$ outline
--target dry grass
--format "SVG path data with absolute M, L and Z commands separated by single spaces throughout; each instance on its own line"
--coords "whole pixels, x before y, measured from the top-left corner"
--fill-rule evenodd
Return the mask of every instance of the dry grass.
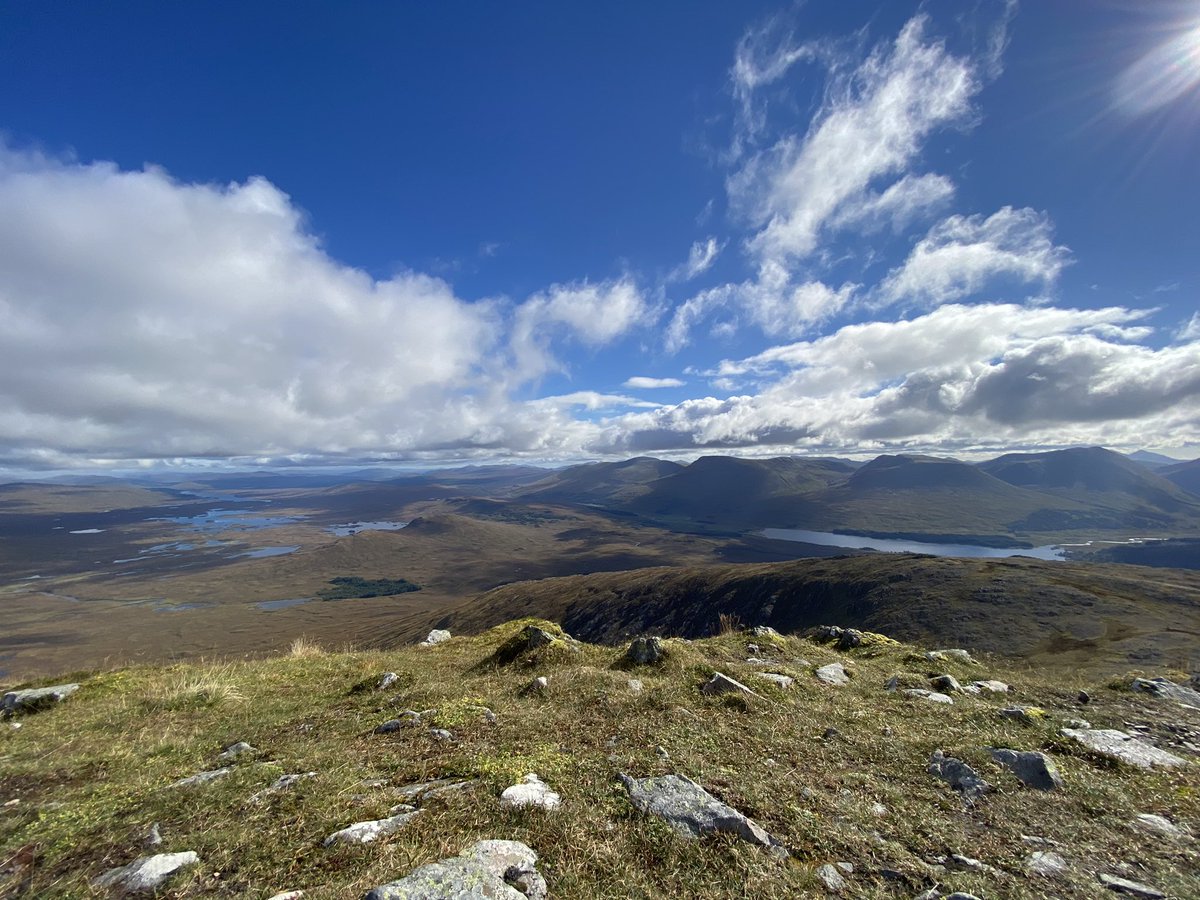
M 1097 897 L 1096 872 L 1121 873 L 1177 896 L 1200 896 L 1196 846 L 1143 837 L 1128 826 L 1135 812 L 1155 812 L 1200 832 L 1200 779 L 1195 766 L 1176 774 L 1148 773 L 1107 765 L 1067 745 L 1057 734 L 1066 720 L 1083 714 L 1098 726 L 1146 723 L 1159 744 L 1174 739 L 1166 725 L 1183 722 L 1181 708 L 1131 694 L 1125 680 L 1110 685 L 1010 670 L 990 660 L 975 668 L 948 662 L 943 669 L 962 679 L 996 677 L 1014 684 L 1014 694 L 959 698 L 951 708 L 884 693 L 882 685 L 893 672 L 928 677 L 910 646 L 847 655 L 792 637 L 760 644 L 776 670 L 799 678 L 789 691 L 772 688 L 745 661 L 748 637 L 735 631 L 696 642 L 669 641 L 666 663 L 624 671 L 618 665 L 623 649 L 583 645 L 578 651 L 517 654 L 504 664 L 487 664 L 526 621 L 432 648 L 380 653 L 308 653 L 242 663 L 167 669 L 139 668 L 93 676 L 64 707 L 26 718 L 20 731 L 0 730 L 0 800 L 21 800 L 0 810 L 0 859 L 19 858 L 1 889 L 31 897 L 90 898 L 89 878 L 144 853 L 141 840 L 150 822 L 161 822 L 165 852 L 195 850 L 204 864 L 173 882 L 171 898 L 260 897 L 303 887 L 309 900 L 351 897 L 485 837 L 523 840 L 539 852 L 554 898 L 689 897 L 818 898 L 815 867 L 838 859 L 854 863 L 853 897 L 908 899 L 933 884 L 992 898 Z M 634 812 L 614 778 L 617 771 L 639 776 L 683 773 L 758 821 L 788 846 L 794 858 L 784 863 L 733 839 L 681 840 L 660 822 Z M 397 834 L 365 847 L 323 848 L 322 838 L 347 824 L 387 814 L 399 785 L 440 776 L 478 778 L 476 790 L 428 802 L 425 813 Z M 1048 750 L 1058 759 L 1068 788 L 1055 796 L 1028 791 L 989 760 L 986 746 Z M 930 753 L 939 747 L 975 766 L 998 789 L 971 809 L 925 772 Z M 536 772 L 564 796 L 556 814 L 502 809 L 498 792 L 528 772 Z M 1067 879 L 1051 884 L 1023 875 L 1029 848 L 1022 834 L 1054 839 L 1073 867 Z M 260 750 L 225 779 L 188 791 L 164 789 L 179 778 L 213 767 L 223 745 L 247 740 Z M 404 709 L 429 710 L 428 724 L 452 729 L 453 742 L 433 741 L 424 727 L 376 736 L 373 727 Z M 737 702 L 702 696 L 697 688 L 716 669 L 759 690 L 763 698 Z M 812 677 L 812 668 L 837 659 L 854 663 L 855 679 L 845 688 L 824 687 Z M 319 775 L 258 804 L 247 801 L 282 773 L 310 771 Z M 997 867 L 992 875 L 939 869 L 932 859 L 959 852 Z M 1024 725 L 997 715 L 999 707 L 1016 703 L 1047 709 L 1047 719 Z M 402 676 L 389 692 L 372 688 L 383 670 Z M 539 673 L 549 676 L 548 690 L 529 694 L 523 688 Z M 1094 700 L 1081 710 L 1074 697 L 1085 686 Z M 496 723 L 488 724 L 478 707 L 494 710 Z M 643 681 L 642 692 L 629 690 L 630 676 Z
M 311 639 L 306 636 L 302 636 L 295 639 L 291 644 L 288 653 L 289 657 L 303 659 L 324 655 L 325 651 L 320 644 Z

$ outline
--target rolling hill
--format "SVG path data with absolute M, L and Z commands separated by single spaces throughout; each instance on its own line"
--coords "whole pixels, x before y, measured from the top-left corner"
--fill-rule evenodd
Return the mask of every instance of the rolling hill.
M 1193 494 L 1200 495 L 1200 459 L 1180 463 L 1158 470 L 1161 476 L 1178 487 Z

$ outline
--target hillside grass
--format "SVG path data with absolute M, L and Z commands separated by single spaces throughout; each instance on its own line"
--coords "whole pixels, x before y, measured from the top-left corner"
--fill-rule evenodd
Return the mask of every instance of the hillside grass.
M 824 896 L 813 870 L 825 862 L 852 862 L 852 897 L 909 897 L 934 884 L 987 897 L 1098 897 L 1097 872 L 1122 874 L 1180 897 L 1200 896 L 1196 846 L 1147 836 L 1128 825 L 1134 814 L 1151 811 L 1200 832 L 1200 775 L 1195 764 L 1176 772 L 1143 772 L 1093 759 L 1058 736 L 1067 719 L 1086 718 L 1099 727 L 1146 723 L 1152 740 L 1168 747 L 1183 708 L 1129 692 L 1127 676 L 1098 684 L 1070 675 L 1015 671 L 987 658 L 978 666 L 928 662 L 911 646 L 879 646 L 841 653 L 799 638 L 756 639 L 734 629 L 700 641 L 668 640 L 669 658 L 660 667 L 625 667 L 621 648 L 555 643 L 539 653 L 509 653 L 525 620 L 436 646 L 384 652 L 337 652 L 306 645 L 290 655 L 256 661 L 135 668 L 74 677 L 84 687 L 60 707 L 0 727 L 0 896 L 93 898 L 89 879 L 146 853 L 194 850 L 202 864 L 173 880 L 166 897 L 266 897 L 286 889 L 305 889 L 308 900 L 353 897 L 487 837 L 523 840 L 537 851 L 553 898 Z M 614 775 L 684 774 L 763 825 L 794 853 L 785 862 L 725 836 L 689 842 L 632 808 Z M 409 826 L 370 845 L 324 848 L 322 839 L 349 823 L 386 816 L 401 785 L 443 777 L 479 779 L 476 789 L 428 801 Z M 884 692 L 887 677 L 907 673 L 1007 680 L 1014 693 L 956 698 L 952 708 Z M 1059 764 L 1067 788 L 1055 795 L 1029 790 L 989 761 L 986 746 L 1049 750 Z M 925 769 L 938 748 L 967 761 L 998 788 L 972 808 Z M 557 812 L 503 809 L 498 794 L 533 771 L 564 797 Z M 1029 847 L 1022 835 L 1052 839 L 1074 868 L 1068 880 L 1051 882 L 1022 874 Z M 217 753 L 239 739 L 258 747 L 222 779 L 194 788 L 169 789 L 174 781 L 218 766 Z M 372 729 L 406 709 L 427 711 L 424 725 L 451 729 L 455 740 L 440 743 L 423 726 L 377 736 Z M 761 698 L 706 697 L 698 688 L 717 669 L 752 686 Z M 797 685 L 782 691 L 757 678 L 745 659 L 750 641 Z M 962 853 L 998 868 L 991 874 L 940 870 L 930 859 Z M 841 660 L 855 677 L 843 688 L 824 687 L 812 675 L 814 667 Z M 318 773 L 259 803 L 249 799 L 284 773 Z M 1014 704 L 1041 707 L 1048 715 L 1030 726 L 1002 717 L 997 709 Z M 164 845 L 147 851 L 142 841 L 152 823 L 159 822 Z M 373 689 L 385 670 L 401 676 L 389 691 Z M 537 674 L 550 679 L 545 692 L 526 690 Z M 484 722 L 480 706 L 494 710 L 496 724 Z M 1084 687 L 1093 699 L 1084 707 L 1075 698 Z

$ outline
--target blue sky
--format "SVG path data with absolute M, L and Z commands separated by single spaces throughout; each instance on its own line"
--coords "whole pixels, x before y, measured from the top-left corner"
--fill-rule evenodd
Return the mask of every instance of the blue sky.
M 811 3 L 520 4 L 26 4 L 0 8 L 0 467 L 11 470 L 188 461 L 553 460 L 708 453 L 861 455 L 906 449 L 981 456 L 1007 449 L 1094 443 L 1196 456 L 1200 437 L 1200 172 L 1200 7 L 1196 3 L 1010 2 Z

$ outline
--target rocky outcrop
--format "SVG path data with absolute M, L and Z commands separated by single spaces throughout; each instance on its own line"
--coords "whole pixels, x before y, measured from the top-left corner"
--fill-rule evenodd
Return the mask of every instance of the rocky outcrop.
M 536 774 L 530 773 L 519 783 L 506 788 L 500 795 L 500 805 L 512 808 L 538 807 L 548 810 L 557 809 L 561 803 L 561 796 L 544 783 Z
M 929 774 L 946 782 L 955 790 L 961 793 L 966 803 L 973 803 L 993 788 L 976 771 L 963 761 L 953 757 L 947 757 L 942 750 L 935 750 L 928 767 Z
M 639 811 L 660 817 L 677 833 L 686 838 L 695 838 L 714 833 L 728 833 L 769 850 L 775 855 L 785 857 L 789 855 L 779 842 L 755 822 L 713 796 L 691 779 L 678 775 L 670 775 L 638 779 L 620 773 L 619 778 L 629 795 L 631 802 Z
M 1062 734 L 1072 739 L 1090 751 L 1106 758 L 1144 769 L 1157 768 L 1172 768 L 1187 765 L 1184 759 L 1139 740 L 1133 736 L 1115 729 L 1064 728 Z
M 420 642 L 419 646 L 424 647 L 431 647 L 445 642 L 451 639 L 451 633 L 447 630 L 435 629 L 430 631 L 425 640 Z
M 1060 789 L 1063 783 L 1057 768 L 1053 761 L 1041 752 L 991 748 L 989 751 L 994 761 L 1010 770 L 1026 786 L 1045 791 Z
M 58 704 L 72 695 L 81 687 L 77 682 L 52 686 L 6 692 L 0 700 L 0 713 L 7 715 L 36 712 Z
M 403 878 L 377 887 L 365 894 L 362 900 L 442 900 L 446 898 L 490 898 L 494 900 L 546 900 L 547 884 L 535 867 L 539 856 L 529 847 L 521 842 L 502 840 L 487 840 L 475 844 L 457 857 L 442 860 L 422 866 Z
M 755 697 L 760 696 L 750 688 L 734 679 L 717 671 L 701 688 L 701 692 L 707 695 L 716 695 L 732 693 Z
M 110 870 L 92 881 L 93 888 L 105 888 L 120 895 L 153 894 L 170 879 L 178 873 L 198 863 L 200 859 L 195 852 L 187 851 L 142 857 L 125 866 Z
M 633 640 L 626 651 L 624 659 L 627 664 L 636 666 L 655 665 L 660 663 L 666 658 L 667 652 L 662 639 L 656 636 L 642 636 Z
M 371 820 L 355 823 L 328 836 L 323 842 L 326 847 L 339 843 L 350 844 L 363 844 L 372 842 L 381 837 L 394 833 L 416 817 L 421 812 L 412 807 L 402 805 L 393 809 L 393 814 L 383 819 Z

